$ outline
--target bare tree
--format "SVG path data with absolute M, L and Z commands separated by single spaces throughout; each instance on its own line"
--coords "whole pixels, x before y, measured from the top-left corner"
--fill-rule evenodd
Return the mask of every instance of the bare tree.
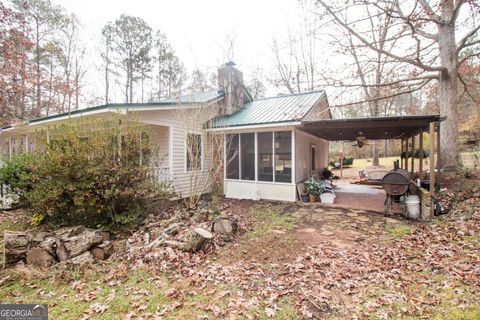
M 218 114 L 218 104 L 211 105 L 205 104 L 200 106 L 190 107 L 186 106 L 175 111 L 176 116 L 183 125 L 183 129 L 185 134 L 186 160 L 188 179 L 188 190 L 189 196 L 184 199 L 185 205 L 189 208 L 194 208 L 205 193 L 209 192 L 213 189 L 219 190 L 223 179 L 224 165 L 224 155 L 225 145 L 228 149 L 229 141 L 223 134 L 208 130 L 208 125 L 202 126 Z
M 434 1 L 420 0 L 380 0 L 373 3 L 367 0 L 363 0 L 352 2 L 341 2 L 325 0 L 316 0 L 324 11 L 319 14 L 326 14 L 337 25 L 347 31 L 350 36 L 371 51 L 384 55 L 393 61 L 403 64 L 408 72 L 405 76 L 389 83 L 382 83 L 381 86 L 398 87 L 397 94 L 405 93 L 423 88 L 428 81 L 434 79 L 438 80 L 440 112 L 447 119 L 442 123 L 440 148 L 442 155 L 442 161 L 439 167 L 446 169 L 455 169 L 458 164 L 458 114 L 457 107 L 459 75 L 458 70 L 460 66 L 471 58 L 479 55 L 479 48 L 459 59 L 461 53 L 468 48 L 475 48 L 480 42 L 477 37 L 480 26 L 478 22 L 478 2 L 473 0 L 438 0 Z M 387 37 L 383 43 L 373 37 L 364 30 L 368 27 L 368 20 L 373 8 L 393 19 L 394 27 L 391 34 Z M 398 42 L 392 51 L 387 50 L 384 45 L 393 42 Z M 392 95 L 374 98 L 382 99 Z M 418 85 L 412 87 L 412 82 Z
M 392 98 L 383 100 L 378 99 L 382 94 L 382 90 L 388 89 L 381 86 L 384 83 L 391 81 L 395 74 L 395 70 L 398 66 L 398 63 L 390 61 L 389 57 L 380 52 L 369 52 L 365 50 L 363 45 L 354 43 L 354 40 L 350 34 L 346 34 L 348 41 L 346 49 L 353 58 L 357 76 L 360 80 L 363 93 L 368 106 L 369 115 L 373 117 L 379 117 L 382 111 L 386 109 L 387 104 L 393 100 Z M 391 52 L 396 44 L 396 41 L 388 42 L 386 41 L 393 26 L 393 20 L 388 14 L 384 14 L 375 8 L 373 8 L 374 11 L 368 17 L 369 26 L 368 31 L 372 39 L 377 41 L 381 49 L 386 51 Z M 379 166 L 379 155 L 377 142 L 372 142 L 373 155 L 372 166 Z M 382 108 L 383 103 L 385 107 Z
M 286 39 L 279 39 L 278 36 L 274 36 L 271 46 L 276 72 L 268 81 L 278 88 L 286 89 L 290 93 L 297 93 L 316 90 L 320 87 L 317 67 L 319 63 L 318 48 L 319 41 L 317 35 L 320 20 L 314 16 L 313 19 L 309 13 L 310 9 L 306 5 L 304 1 L 300 1 L 299 20 L 301 23 L 296 27 L 288 26 L 287 35 Z

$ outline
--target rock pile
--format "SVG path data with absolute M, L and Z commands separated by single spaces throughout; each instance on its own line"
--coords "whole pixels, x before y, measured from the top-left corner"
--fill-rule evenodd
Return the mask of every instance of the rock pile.
M 133 234 L 126 242 L 127 252 L 131 256 L 135 256 L 140 252 L 150 251 L 162 247 L 173 248 L 181 251 L 194 253 L 206 250 L 212 246 L 215 240 L 224 240 L 232 237 L 238 228 L 237 218 L 224 214 L 219 216 L 211 222 L 195 223 L 190 219 L 182 219 L 180 220 L 175 217 L 172 219 L 159 222 L 152 222 L 148 224 L 142 229 Z
M 34 265 L 42 267 L 47 267 L 59 262 L 67 261 L 72 264 L 81 265 L 95 260 L 103 260 L 108 258 L 113 252 L 113 245 L 110 240 L 110 233 L 103 231 L 85 228 L 84 226 L 78 226 L 74 227 L 68 227 L 59 229 L 53 232 L 21 232 L 5 231 L 4 238 L 4 253 L 5 257 L 4 262 L 6 267 L 11 266 L 21 261 Z

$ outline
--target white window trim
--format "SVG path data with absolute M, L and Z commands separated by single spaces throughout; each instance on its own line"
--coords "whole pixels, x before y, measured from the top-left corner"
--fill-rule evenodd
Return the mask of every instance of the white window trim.
M 204 138 L 202 132 L 198 131 L 187 131 L 189 132 L 185 132 L 184 141 L 184 173 L 197 172 L 202 172 L 204 169 L 204 156 L 205 158 L 204 149 Z M 200 169 L 188 170 L 187 165 L 187 139 L 189 134 L 191 134 L 200 135 L 201 143 L 201 154 L 200 165 Z
M 268 183 L 282 185 L 295 185 L 295 181 L 296 169 L 295 171 L 296 151 L 295 134 L 295 130 L 275 130 L 271 132 L 272 134 L 272 147 L 273 181 L 259 181 L 258 178 L 258 140 L 257 142 L 258 137 L 257 132 L 241 132 L 244 133 L 254 133 L 255 159 L 255 180 L 247 180 L 241 179 L 242 175 L 241 168 L 241 133 L 228 133 L 233 135 L 237 134 L 239 138 L 238 149 L 239 175 L 238 179 L 227 178 L 226 175 L 227 172 L 226 165 L 224 167 L 224 181 L 239 182 L 262 183 Z M 291 149 L 292 165 L 291 182 L 279 182 L 275 181 L 275 132 L 291 132 Z M 227 152 L 226 145 L 226 134 L 224 134 L 224 163 L 226 163 Z

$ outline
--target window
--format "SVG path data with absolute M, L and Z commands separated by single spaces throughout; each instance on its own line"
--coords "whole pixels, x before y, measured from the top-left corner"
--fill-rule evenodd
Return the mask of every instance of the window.
M 286 131 L 282 132 L 274 132 L 275 156 L 275 182 L 291 183 L 292 179 L 292 139 L 290 131 Z
M 18 137 L 12 138 L 12 154 L 15 155 L 19 155 L 25 153 L 25 137 L 21 136 L 22 137 Z
M 241 178 L 243 180 L 255 180 L 255 133 L 245 133 L 240 135 L 240 144 L 241 148 L 240 148 Z
M 252 180 L 285 183 L 292 183 L 292 135 L 290 131 L 283 131 L 281 132 L 266 132 L 252 133 L 232 134 L 226 135 L 226 179 Z M 255 160 L 255 137 L 257 146 L 256 163 Z M 257 177 L 254 175 L 257 167 Z
M 187 134 L 186 143 L 186 171 L 201 170 L 202 150 L 202 138 L 200 134 Z
M 311 171 L 317 170 L 316 169 L 316 146 L 312 144 L 310 145 L 310 149 L 311 167 Z
M 227 134 L 226 137 L 226 146 L 227 150 L 226 155 L 226 179 L 239 179 L 239 134 Z
M 257 134 L 257 138 L 258 160 L 258 181 L 269 181 L 273 182 L 273 132 L 262 132 Z

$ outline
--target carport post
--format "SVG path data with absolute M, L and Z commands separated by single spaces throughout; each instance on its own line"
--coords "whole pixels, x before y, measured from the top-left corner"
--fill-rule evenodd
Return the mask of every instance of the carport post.
M 421 131 L 419 135 L 419 177 L 422 182 L 423 179 L 423 164 L 424 156 L 423 137 L 423 131 Z
M 411 149 L 412 153 L 411 164 L 411 175 L 413 179 L 415 171 L 414 165 L 414 161 L 415 143 L 415 135 L 412 135 L 412 145 Z
M 441 166 L 442 168 L 441 159 L 440 140 L 440 128 L 441 124 L 440 122 L 436 122 L 437 130 L 437 161 L 436 165 L 438 172 L 437 178 L 438 182 L 439 184 L 441 180 Z
M 405 151 L 405 160 L 404 158 L 405 164 L 405 168 L 404 168 L 408 173 L 408 137 L 406 138 Z
M 401 145 L 401 154 L 403 153 L 403 137 L 400 141 Z M 401 155 L 400 156 L 400 168 L 403 169 L 403 160 L 401 159 Z
M 430 178 L 429 180 L 430 184 L 430 190 L 429 190 L 432 197 L 434 195 L 435 187 L 435 166 L 434 162 L 435 156 L 435 123 L 431 122 L 430 125 L 430 152 L 429 156 Z

